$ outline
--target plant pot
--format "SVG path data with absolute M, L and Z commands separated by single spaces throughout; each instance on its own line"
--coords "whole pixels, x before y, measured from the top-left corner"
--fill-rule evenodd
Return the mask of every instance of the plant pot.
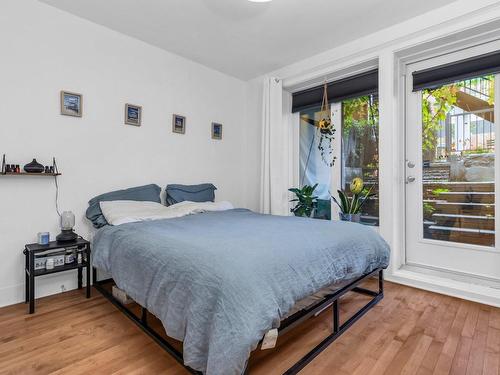
M 305 213 L 301 215 L 296 212 L 294 214 L 295 216 L 300 217 L 310 218 L 314 218 L 315 216 L 316 209 L 312 209 L 311 214 L 309 215 L 305 214 Z
M 25 165 L 24 168 L 25 172 L 30 173 L 42 173 L 44 170 L 44 166 L 36 161 L 34 158 L 32 162 Z
M 351 214 L 339 213 L 339 216 L 340 220 L 345 221 L 355 222 L 358 223 L 360 222 L 361 214 L 359 213 L 355 214 Z

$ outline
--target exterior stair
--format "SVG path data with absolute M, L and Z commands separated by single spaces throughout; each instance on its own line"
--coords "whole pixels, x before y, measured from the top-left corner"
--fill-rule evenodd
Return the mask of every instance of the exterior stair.
M 486 246 L 495 246 L 495 205 L 494 182 L 453 182 L 426 180 L 424 184 L 424 238 Z

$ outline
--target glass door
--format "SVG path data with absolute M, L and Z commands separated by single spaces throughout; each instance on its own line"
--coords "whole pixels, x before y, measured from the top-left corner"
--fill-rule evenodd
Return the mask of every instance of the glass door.
M 406 156 L 406 264 L 421 266 L 491 278 L 500 278 L 500 255 L 497 250 L 496 198 L 498 166 L 496 140 L 498 116 L 499 76 L 490 74 L 473 76 L 462 80 L 412 92 L 412 75 L 408 74 L 407 89 Z M 413 65 L 409 72 L 427 68 L 436 62 L 428 61 Z

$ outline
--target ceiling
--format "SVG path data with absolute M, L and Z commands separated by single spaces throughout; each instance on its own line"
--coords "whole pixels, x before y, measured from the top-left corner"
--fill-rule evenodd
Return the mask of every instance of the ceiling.
M 244 0 L 40 0 L 43 2 L 179 55 L 240 79 L 247 80 L 335 47 L 455 1 L 450 0 L 275 0 L 269 3 L 254 3 Z

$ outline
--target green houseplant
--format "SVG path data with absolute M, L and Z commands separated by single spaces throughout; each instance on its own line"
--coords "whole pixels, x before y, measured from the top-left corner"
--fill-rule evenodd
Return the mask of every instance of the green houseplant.
M 338 189 L 339 200 L 332 196 L 333 201 L 337 204 L 340 209 L 339 216 L 341 220 L 346 221 L 359 222 L 361 215 L 361 209 L 369 197 L 376 195 L 371 192 L 372 188 L 368 189 L 364 189 L 364 181 L 360 178 L 354 178 L 350 185 L 351 197 L 348 196 L 347 192 Z
M 292 202 L 297 202 L 295 206 L 291 210 L 295 216 L 310 217 L 312 216 L 317 205 L 317 198 L 319 197 L 313 195 L 314 191 L 318 184 L 313 185 L 315 186 L 306 185 L 301 188 L 293 188 L 287 189 L 291 192 L 295 194 L 296 198 L 289 201 Z

